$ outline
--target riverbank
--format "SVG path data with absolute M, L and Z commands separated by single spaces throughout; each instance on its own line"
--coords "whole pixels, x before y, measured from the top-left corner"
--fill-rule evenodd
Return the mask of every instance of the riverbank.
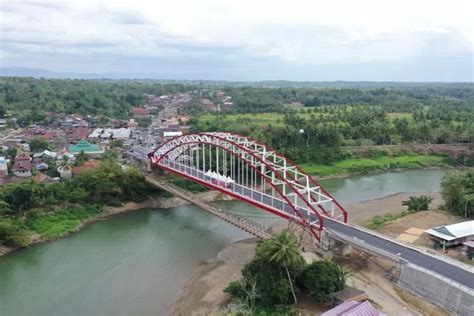
M 126 203 L 120 206 L 107 206 L 103 208 L 102 212 L 99 213 L 82 221 L 70 231 L 65 232 L 56 237 L 52 237 L 50 238 L 36 234 L 31 235 L 29 243 L 23 247 L 14 247 L 0 246 L 0 257 L 15 251 L 19 249 L 32 246 L 36 244 L 53 241 L 62 238 L 66 237 L 83 229 L 94 222 L 102 220 L 106 220 L 118 214 L 152 208 L 155 209 L 166 209 L 188 204 L 190 203 L 177 197 L 171 197 L 169 198 L 158 198 L 150 199 L 141 203 L 131 202 Z M 227 200 L 230 198 L 217 191 L 208 191 L 196 194 L 199 198 L 206 201 Z
M 190 315 L 194 311 L 201 309 L 214 310 L 221 308 L 228 303 L 228 295 L 222 291 L 229 283 L 238 279 L 242 268 L 247 263 L 252 259 L 256 245 L 257 240 L 253 239 L 247 239 L 230 244 L 223 249 L 215 258 L 205 261 L 198 267 L 194 271 L 192 276 L 186 285 L 182 290 L 178 299 L 171 308 L 170 313 L 173 315 Z M 351 211 L 350 222 L 358 224 L 362 224 L 377 215 L 389 212 L 402 212 L 402 207 L 401 202 L 405 200 L 412 195 L 425 194 L 433 197 L 432 207 L 438 207 L 442 202 L 441 197 L 439 193 L 426 192 L 414 193 L 403 192 L 371 200 L 345 205 Z M 406 309 L 406 306 L 398 300 L 391 297 L 386 297 L 376 302 L 388 310 L 393 311 L 398 307 Z M 272 230 L 277 230 L 285 228 L 286 224 L 282 222 L 272 226 Z M 374 292 L 380 292 L 380 290 L 374 290 Z M 382 293 L 379 297 L 383 297 Z
M 400 155 L 398 156 L 382 156 L 371 158 L 350 158 L 327 165 L 323 164 L 304 163 L 299 166 L 305 171 L 321 180 L 328 179 L 349 177 L 354 175 L 406 170 L 409 169 L 428 169 L 453 168 L 458 164 L 449 157 L 438 155 Z

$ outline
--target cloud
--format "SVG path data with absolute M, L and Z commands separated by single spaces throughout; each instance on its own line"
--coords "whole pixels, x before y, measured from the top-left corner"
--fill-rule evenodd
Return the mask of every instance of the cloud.
M 216 0 L 130 1 L 104 1 L 86 0 L 78 1 L 48 0 L 14 1 L 6 1 L 0 9 L 1 36 L 0 61 L 3 66 L 28 66 L 59 71 L 94 72 L 98 71 L 109 72 L 129 70 L 158 72 L 163 69 L 179 74 L 194 73 L 217 76 L 221 79 L 241 77 L 246 79 L 256 77 L 270 79 L 335 80 L 393 80 L 398 70 L 410 68 L 409 77 L 400 76 L 397 80 L 429 80 L 433 74 L 433 80 L 444 79 L 435 69 L 428 71 L 424 61 L 438 61 L 444 64 L 429 63 L 439 68 L 455 67 L 459 73 L 458 80 L 472 80 L 472 60 L 474 40 L 470 12 L 474 11 L 470 1 L 457 1 L 455 5 L 442 1 L 377 1 L 373 0 L 347 1 L 305 1 L 295 0 L 290 2 L 262 0 L 220 1 Z

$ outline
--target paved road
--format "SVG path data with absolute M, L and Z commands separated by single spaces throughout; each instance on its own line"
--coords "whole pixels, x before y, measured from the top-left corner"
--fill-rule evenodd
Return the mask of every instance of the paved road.
M 332 220 L 326 218 L 324 222 L 324 226 L 336 232 L 362 240 L 367 244 L 378 248 L 396 256 L 399 252 L 401 257 L 411 263 L 426 269 L 430 270 L 468 287 L 474 290 L 474 274 L 460 267 L 437 258 L 426 254 L 422 252 L 385 239 L 342 223 Z

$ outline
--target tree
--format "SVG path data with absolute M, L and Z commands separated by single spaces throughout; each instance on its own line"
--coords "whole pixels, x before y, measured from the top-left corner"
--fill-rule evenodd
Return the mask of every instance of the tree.
M 6 151 L 6 153 L 8 156 L 9 157 L 13 160 L 14 160 L 18 153 L 18 150 L 14 147 L 9 147 Z
M 48 140 L 44 137 L 40 136 L 32 138 L 29 143 L 30 149 L 33 152 L 41 152 L 41 151 L 49 149 L 49 144 Z
M 344 289 L 347 274 L 336 264 L 330 261 L 324 261 L 316 261 L 307 266 L 304 270 L 299 281 L 307 291 L 308 291 L 312 298 L 321 303 L 330 301 L 332 298 L 334 293 L 343 289 Z
M 123 140 L 117 139 L 119 140 L 112 140 L 109 144 L 110 148 L 123 147 Z
M 402 206 L 407 206 L 409 211 L 415 211 L 428 210 L 429 206 L 433 199 L 431 196 L 423 195 L 419 195 L 421 196 L 410 196 L 408 200 L 402 201 Z
M 258 250 L 262 256 L 262 257 L 283 267 L 286 271 L 286 272 L 293 296 L 295 304 L 297 304 L 297 300 L 290 274 L 288 269 L 289 267 L 303 262 L 303 258 L 301 257 L 296 237 L 288 232 L 288 230 L 283 230 L 280 234 L 270 239 L 263 241 Z
M 473 198 L 474 194 L 474 176 L 472 171 L 464 173 L 457 172 L 445 174 L 441 186 L 443 198 L 445 202 L 445 208 L 449 211 L 466 218 L 470 217 L 474 212 L 474 202 Z
M 82 165 L 83 164 L 90 159 L 88 158 L 87 154 L 83 151 L 81 151 L 76 157 L 75 165 L 78 166 Z

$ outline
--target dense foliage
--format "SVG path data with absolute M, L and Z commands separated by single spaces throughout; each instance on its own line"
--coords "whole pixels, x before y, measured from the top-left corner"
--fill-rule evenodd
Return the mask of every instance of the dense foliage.
M 30 180 L 19 183 L 10 184 L 0 187 L 0 244 L 5 243 L 11 245 L 23 245 L 29 230 L 34 231 L 47 237 L 57 236 L 60 232 L 67 232 L 76 227 L 82 220 L 99 213 L 102 205 L 117 205 L 123 202 L 131 201 L 140 202 L 157 191 L 145 181 L 142 174 L 135 168 L 123 169 L 114 159 L 106 159 L 98 170 L 82 173 L 65 182 L 47 185 Z
M 467 172 L 454 172 L 446 174 L 442 182 L 442 195 L 445 202 L 445 208 L 452 213 L 468 218 L 474 215 L 474 171 L 469 171 Z
M 295 295 L 309 294 L 318 302 L 330 302 L 334 293 L 344 288 L 345 284 L 345 273 L 338 265 L 329 261 L 320 261 L 307 265 L 300 254 L 296 238 L 284 230 L 282 233 L 269 240 L 262 241 L 257 247 L 254 259 L 243 268 L 241 280 L 229 284 L 225 291 L 230 294 L 232 300 L 243 303 L 250 312 L 260 308 L 270 309 L 278 306 L 287 307 L 296 301 Z
M 165 84 L 153 82 L 106 80 L 78 80 L 56 79 L 43 79 L 4 77 L 0 79 L 0 107 L 9 110 L 26 113 L 27 122 L 34 122 L 41 118 L 44 111 L 59 113 L 76 113 L 86 115 L 93 115 L 100 114 L 120 118 L 125 118 L 131 115 L 132 107 L 144 103 L 144 94 L 153 94 L 157 95 L 192 90 L 193 86 L 181 84 Z
M 409 200 L 402 201 L 402 205 L 407 207 L 409 211 L 415 211 L 428 210 L 429 206 L 433 199 L 431 196 L 423 195 L 419 195 L 421 196 L 411 196 L 407 199 Z

